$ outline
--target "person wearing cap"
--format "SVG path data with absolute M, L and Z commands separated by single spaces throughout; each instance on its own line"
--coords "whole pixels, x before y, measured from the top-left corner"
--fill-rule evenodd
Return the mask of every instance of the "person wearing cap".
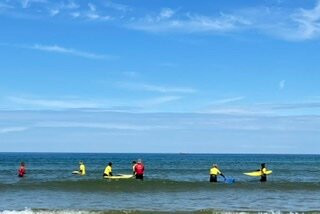
M 134 168 L 135 175 L 136 179 L 138 179 L 143 180 L 144 174 L 144 169 L 145 169 L 141 159 L 140 158 L 137 162 L 137 163 Z
M 86 168 L 82 160 L 81 162 L 80 160 L 79 165 L 80 165 L 79 170 L 79 175 L 85 175 L 86 173 Z
M 219 175 L 223 177 L 225 179 L 226 179 L 224 175 L 223 174 L 219 169 L 217 164 L 213 164 L 212 168 L 210 170 L 210 182 L 217 182 L 217 176 Z
M 107 167 L 106 167 L 103 175 L 104 177 L 107 176 L 113 176 L 112 171 L 112 162 L 109 162 Z

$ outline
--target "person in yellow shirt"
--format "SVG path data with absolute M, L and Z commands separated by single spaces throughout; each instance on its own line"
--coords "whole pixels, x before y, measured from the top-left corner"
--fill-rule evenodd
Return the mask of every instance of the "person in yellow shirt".
M 219 174 L 221 176 L 225 179 L 226 179 L 224 175 L 223 175 L 219 169 L 217 164 L 213 164 L 212 168 L 210 170 L 210 182 L 217 182 L 217 178 Z
M 86 168 L 82 160 L 81 162 L 80 160 L 79 165 L 80 165 L 79 170 L 79 175 L 83 175 L 81 176 L 86 175 Z
M 261 170 L 260 168 L 261 173 L 260 182 L 266 182 L 267 181 L 267 177 L 266 173 L 267 171 L 266 164 L 264 163 L 261 164 Z
M 113 176 L 112 171 L 112 162 L 109 162 L 108 166 L 106 167 L 104 172 L 103 176 Z

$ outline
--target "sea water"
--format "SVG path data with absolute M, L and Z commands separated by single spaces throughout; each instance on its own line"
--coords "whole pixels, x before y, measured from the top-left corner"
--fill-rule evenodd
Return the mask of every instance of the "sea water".
M 0 153 L 0 214 L 63 214 L 67 213 L 76 214 L 123 213 L 252 213 L 258 212 L 265 213 L 300 212 L 320 213 L 320 155 L 251 155 L 229 154 L 104 154 L 30 153 Z M 113 174 L 132 174 L 132 160 L 143 159 L 145 166 L 145 181 L 134 180 L 108 180 L 102 178 L 103 171 L 108 162 L 113 162 Z M 209 169 L 214 163 L 219 165 L 222 172 L 229 178 L 233 178 L 237 181 L 232 184 L 223 183 L 223 178 L 219 178 L 221 182 L 215 183 L 209 183 Z M 260 168 L 260 163 L 267 163 L 267 168 L 273 170 L 272 175 L 268 176 L 268 183 L 259 183 L 259 177 L 250 177 L 243 174 Z M 78 169 L 80 160 L 85 162 L 87 170 L 87 176 L 72 175 L 71 172 Z M 17 178 L 17 170 L 21 161 L 26 163 L 27 173 L 24 178 Z

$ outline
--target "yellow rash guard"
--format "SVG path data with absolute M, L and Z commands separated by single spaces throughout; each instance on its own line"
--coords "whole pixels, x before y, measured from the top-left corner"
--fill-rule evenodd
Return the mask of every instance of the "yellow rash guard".
M 221 173 L 219 169 L 215 167 L 214 167 L 210 169 L 210 175 L 220 175 Z
M 86 173 L 86 168 L 84 164 L 81 164 L 80 166 L 79 173 L 80 171 L 80 175 L 85 175 Z
M 104 174 L 107 174 L 105 175 L 110 176 L 110 173 L 112 173 L 112 167 L 111 166 L 107 166 L 105 169 Z

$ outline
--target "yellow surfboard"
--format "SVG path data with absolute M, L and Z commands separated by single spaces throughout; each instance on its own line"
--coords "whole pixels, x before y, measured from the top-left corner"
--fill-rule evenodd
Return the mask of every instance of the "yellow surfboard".
M 108 176 L 104 176 L 105 179 L 128 179 L 133 178 L 133 177 L 132 173 L 131 175 L 125 174 L 118 174 L 120 175 Z
M 262 172 L 260 171 L 254 171 L 252 172 L 242 173 L 249 176 L 261 176 L 262 174 Z M 272 170 L 268 170 L 268 172 L 267 170 L 265 174 L 268 175 L 272 173 Z

